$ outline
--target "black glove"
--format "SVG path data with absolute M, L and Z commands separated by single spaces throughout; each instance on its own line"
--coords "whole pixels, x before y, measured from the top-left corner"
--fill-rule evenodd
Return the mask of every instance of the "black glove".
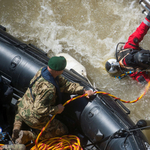
M 150 10 L 148 14 L 146 17 L 149 21 L 150 19 Z

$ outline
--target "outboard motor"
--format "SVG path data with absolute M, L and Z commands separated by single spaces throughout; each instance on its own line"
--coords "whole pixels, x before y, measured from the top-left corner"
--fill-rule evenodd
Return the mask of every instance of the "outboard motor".
M 56 115 L 56 117 L 65 123 L 69 130 L 69 133 L 77 135 L 80 138 L 81 144 L 84 150 L 144 150 L 148 150 L 149 145 L 148 141 L 138 126 L 135 125 L 128 115 L 130 112 L 119 100 L 115 100 L 109 96 L 101 94 L 93 95 L 90 100 L 83 97 L 75 100 L 66 105 L 64 110 L 62 114 Z M 1 59 L 0 68 L 0 73 L 3 79 L 7 80 L 14 89 L 14 97 L 21 97 L 24 93 L 29 85 L 31 79 L 42 66 L 46 65 L 49 59 L 44 52 L 34 46 L 25 44 L 16 39 L 7 33 L 2 29 L 0 29 L 0 61 Z M 77 82 L 86 88 L 95 90 L 84 77 L 81 77 L 77 72 L 65 69 L 62 75 L 67 79 L 73 82 Z M 73 95 L 66 94 L 63 98 L 63 103 Z

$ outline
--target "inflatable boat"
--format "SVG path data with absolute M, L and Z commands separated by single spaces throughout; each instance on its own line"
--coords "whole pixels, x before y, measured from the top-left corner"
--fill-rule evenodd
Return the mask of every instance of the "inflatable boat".
M 147 125 L 139 121 L 135 124 L 128 115 L 130 114 L 130 110 L 126 107 L 118 100 L 116 100 L 111 97 L 107 95 L 100 94 L 96 94 L 90 98 L 90 100 L 85 97 L 80 98 L 73 101 L 66 105 L 64 110 L 62 114 L 56 115 L 56 117 L 65 123 L 69 130 L 70 134 L 73 134 L 79 137 L 81 145 L 84 150 L 146 150 L 150 148 L 148 141 L 142 132 L 142 129 Z M 13 89 L 11 101 L 6 99 L 5 101 L 1 97 L 0 101 L 1 107 L 0 120 L 0 143 L 11 144 L 11 135 L 16 108 L 16 103 L 18 98 L 22 97 L 26 90 L 29 85 L 30 81 L 39 69 L 47 64 L 49 58 L 45 52 L 35 46 L 31 44 L 26 44 L 17 39 L 8 33 L 6 31 L 5 27 L 0 26 L 0 70 L 1 80 L 3 81 L 3 85 L 10 89 Z M 73 82 L 77 82 L 83 86 L 87 89 L 91 89 L 95 91 L 100 89 L 95 89 L 90 83 L 88 79 L 87 80 L 86 75 L 81 73 L 85 71 L 83 66 L 81 66 L 80 70 L 74 70 L 75 67 L 72 65 L 74 68 L 69 67 L 65 69 L 62 75 L 69 80 Z M 63 103 L 69 99 L 73 95 L 64 95 Z M 67 58 L 68 62 L 68 55 L 60 54 Z

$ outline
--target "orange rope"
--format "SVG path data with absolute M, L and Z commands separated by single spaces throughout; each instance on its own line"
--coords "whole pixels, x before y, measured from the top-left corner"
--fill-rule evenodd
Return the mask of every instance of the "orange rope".
M 36 149 L 38 150 L 38 142 L 39 138 L 45 130 L 50 123 L 54 118 L 56 115 L 53 115 L 49 121 L 47 123 L 45 127 L 43 127 L 41 131 L 37 137 L 35 141 Z M 74 100 L 78 98 L 80 98 L 88 95 L 86 94 L 82 94 L 84 95 L 80 95 L 76 97 L 72 98 L 64 103 L 63 106 L 64 106 Z
M 150 86 L 150 81 L 149 81 L 146 86 L 144 92 L 139 96 L 141 97 L 139 97 L 135 100 L 129 101 L 123 100 L 114 96 L 115 95 L 110 95 L 112 94 L 104 92 L 100 91 L 95 92 L 97 93 L 101 94 L 99 93 L 113 97 L 115 99 L 117 99 L 125 103 L 134 103 L 138 101 L 145 95 L 148 90 Z
M 94 93 L 107 95 L 114 98 L 115 99 L 117 99 L 125 103 L 134 103 L 141 99 L 146 93 L 148 90 L 150 86 L 150 80 L 145 88 L 144 92 L 142 93 L 140 97 L 139 97 L 135 100 L 129 101 L 123 100 L 114 96 L 115 95 L 110 95 L 112 94 L 108 93 L 101 91 L 94 91 L 96 92 Z M 42 144 L 40 143 L 38 148 L 38 142 L 39 138 L 45 130 L 50 123 L 54 118 L 56 115 L 53 115 L 53 116 L 47 123 L 45 127 L 43 127 L 41 131 L 37 137 L 37 140 L 36 138 L 35 143 L 36 149 L 33 150 L 35 150 L 41 148 L 41 145 L 45 147 L 45 145 L 43 145 L 43 142 Z M 82 94 L 84 95 L 80 95 L 76 97 L 72 98 L 64 103 L 63 106 L 64 106 L 74 100 L 78 98 L 84 97 L 88 95 L 86 94 Z M 63 137 L 52 138 L 48 140 L 55 142 L 54 143 L 56 142 L 52 140 L 59 140 L 61 139 L 62 141 L 65 136 L 61 136 Z M 52 150 L 55 150 L 56 146 L 55 148 L 56 145 L 54 145 Z M 77 143 L 80 145 L 79 140 L 79 138 Z M 79 145 L 79 149 L 76 150 L 78 150 L 82 149 L 81 148 Z M 70 147 L 75 147 L 70 145 L 69 147 L 72 148 Z M 57 146 L 57 149 L 58 150 L 61 150 L 59 149 L 58 148 Z M 62 146 L 63 144 L 61 140 Z M 67 144 L 66 147 L 68 148 Z M 59 145 L 60 147 L 60 142 Z M 77 149 L 72 149 L 75 150 Z M 73 136 L 72 134 L 71 136 Z M 76 136 L 75 138 L 77 138 Z M 67 140 L 68 142 L 68 139 Z
M 4 145 L 5 144 L 0 144 L 0 147 Z
M 56 137 L 48 139 L 41 141 L 38 145 L 38 149 L 43 150 L 83 150 L 80 144 L 80 140 L 77 136 L 73 135 L 65 135 L 61 137 Z M 30 149 L 31 150 L 37 150 L 36 146 L 35 146 Z

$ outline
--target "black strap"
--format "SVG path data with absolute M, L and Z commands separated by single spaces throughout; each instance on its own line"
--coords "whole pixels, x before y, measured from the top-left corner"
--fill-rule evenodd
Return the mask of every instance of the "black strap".
M 134 47 L 139 49 L 137 50 L 141 50 L 141 47 L 138 46 L 131 43 L 128 44 Z
M 35 101 L 35 97 L 33 96 L 32 89 L 33 84 L 35 84 L 35 83 L 41 76 L 42 75 L 38 76 L 29 86 L 29 90 L 30 88 L 31 95 L 34 101 Z

